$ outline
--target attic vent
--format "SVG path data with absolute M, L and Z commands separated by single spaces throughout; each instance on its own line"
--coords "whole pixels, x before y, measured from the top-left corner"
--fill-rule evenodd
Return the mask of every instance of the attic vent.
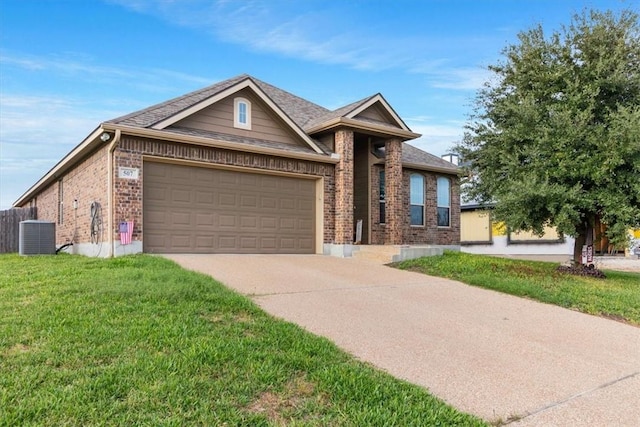
M 56 249 L 55 244 L 55 223 L 46 221 L 34 220 L 20 221 L 19 228 L 19 255 L 55 254 Z

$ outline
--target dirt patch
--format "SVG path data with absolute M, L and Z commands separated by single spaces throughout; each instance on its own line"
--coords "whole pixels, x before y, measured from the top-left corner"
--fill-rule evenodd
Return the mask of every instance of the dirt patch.
M 30 351 L 31 347 L 21 343 L 18 343 L 9 348 L 5 351 L 2 353 L 7 356 L 12 356 L 26 353 Z
M 312 413 L 304 410 L 305 406 L 326 406 L 329 400 L 321 393 L 317 393 L 314 384 L 309 381 L 303 376 L 299 376 L 292 379 L 287 383 L 282 391 L 266 391 L 260 394 L 247 408 L 249 412 L 263 415 L 271 422 L 279 426 L 285 426 L 289 424 L 294 414 L 296 421 L 300 421 L 301 413 L 309 412 L 302 416 L 307 422 L 314 418 Z

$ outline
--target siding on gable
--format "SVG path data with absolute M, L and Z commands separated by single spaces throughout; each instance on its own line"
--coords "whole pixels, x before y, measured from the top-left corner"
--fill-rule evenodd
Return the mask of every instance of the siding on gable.
M 307 146 L 288 129 L 287 125 L 272 113 L 268 107 L 248 90 L 244 89 L 177 122 L 173 126 L 216 132 L 288 144 Z M 234 100 L 237 96 L 251 101 L 251 130 L 234 128 Z
M 394 126 L 394 127 L 398 127 L 392 118 L 388 116 L 388 114 L 380 108 L 379 109 L 378 104 L 374 104 L 365 110 L 355 116 L 356 120 L 358 118 L 372 120 Z

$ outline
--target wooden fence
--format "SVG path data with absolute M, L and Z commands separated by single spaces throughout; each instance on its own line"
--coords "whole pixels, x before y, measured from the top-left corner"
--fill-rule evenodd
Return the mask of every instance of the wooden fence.
M 19 225 L 21 221 L 37 219 L 37 208 L 33 207 L 28 208 L 17 208 L 8 210 L 0 211 L 0 253 L 19 252 Z

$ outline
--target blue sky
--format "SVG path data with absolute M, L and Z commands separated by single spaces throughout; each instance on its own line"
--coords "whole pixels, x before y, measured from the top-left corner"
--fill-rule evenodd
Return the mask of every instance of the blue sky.
M 8 209 L 12 203 L 102 122 L 245 72 L 332 110 L 380 91 L 413 131 L 424 135 L 412 144 L 440 156 L 461 138 L 473 96 L 487 78 L 486 66 L 498 62 L 502 48 L 516 41 L 516 34 L 539 23 L 548 31 L 555 30 L 585 8 L 619 10 L 625 8 L 640 10 L 640 0 L 397 0 L 393 1 L 273 0 L 1 0 L 0 5 L 0 209 Z

